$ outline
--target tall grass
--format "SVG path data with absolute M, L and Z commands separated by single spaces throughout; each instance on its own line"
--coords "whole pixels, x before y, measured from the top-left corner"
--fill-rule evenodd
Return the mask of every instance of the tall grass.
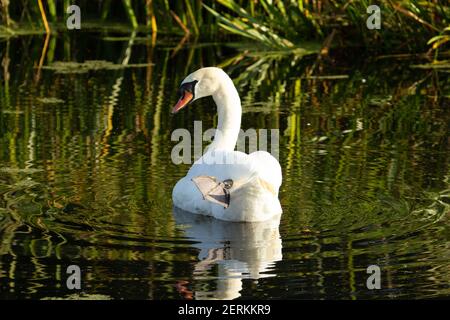
M 450 7 L 437 1 L 422 1 L 418 0 L 406 1 L 377 1 L 381 14 L 381 30 L 369 30 L 366 24 L 368 17 L 367 8 L 373 2 L 364 0 L 354 1 L 337 0 L 331 1 L 281 0 L 277 1 L 263 0 L 244 6 L 233 0 L 217 0 L 221 7 L 214 9 L 205 5 L 206 9 L 216 17 L 220 26 L 227 31 L 249 38 L 271 48 L 284 49 L 290 49 L 301 46 L 304 41 L 311 38 L 323 39 L 336 30 L 340 39 L 355 44 L 362 44 L 366 46 L 381 45 L 390 49 L 399 47 L 412 51 L 425 47 L 428 41 L 433 37 L 434 48 L 441 44 L 445 43 L 446 35 L 436 39 L 450 24 Z
M 246 38 L 267 48 L 279 50 L 290 50 L 303 47 L 306 40 L 325 41 L 325 46 L 348 45 L 383 48 L 392 51 L 422 52 L 426 50 L 445 50 L 449 44 L 450 10 L 448 3 L 443 1 L 403 0 L 398 1 L 384 0 L 377 2 L 381 10 L 381 30 L 369 30 L 366 25 L 368 16 L 367 7 L 373 3 L 368 0 L 315 0 L 266 0 L 254 1 L 232 0 L 185 0 L 175 1 L 163 0 L 159 1 L 151 0 L 124 0 L 120 1 L 102 0 L 94 1 L 80 0 L 76 2 L 82 9 L 84 28 L 88 25 L 86 21 L 120 23 L 131 28 L 150 29 L 154 37 L 157 32 L 174 34 L 179 33 L 214 38 L 223 34 L 219 30 Z M 1 0 L 2 5 L 1 16 L 2 26 L 10 33 L 20 26 L 30 26 L 34 29 L 43 30 L 47 15 L 51 29 L 59 28 L 65 30 L 65 11 L 68 1 L 49 1 Z M 43 2 L 43 12 L 38 6 Z
M 123 0 L 119 1 L 103 0 L 79 0 L 74 3 L 70 3 L 66 0 L 62 1 L 49 0 L 45 1 L 10 0 L 1 0 L 2 7 L 1 14 L 1 23 L 3 27 L 10 28 L 13 32 L 15 27 L 24 27 L 43 30 L 44 24 L 39 6 L 42 1 L 44 10 L 54 29 L 65 27 L 66 9 L 71 4 L 80 5 L 83 23 L 96 21 L 100 23 L 106 22 L 127 24 L 132 28 L 146 27 L 154 31 L 158 28 L 170 33 L 183 32 L 176 19 L 172 18 L 172 12 L 188 29 L 190 34 L 198 35 L 202 31 L 211 32 L 215 23 L 212 17 L 207 16 L 206 11 L 203 7 L 203 0 L 161 1 L 149 0 L 142 1 L 138 0 Z M 202 30 L 203 24 L 209 24 Z

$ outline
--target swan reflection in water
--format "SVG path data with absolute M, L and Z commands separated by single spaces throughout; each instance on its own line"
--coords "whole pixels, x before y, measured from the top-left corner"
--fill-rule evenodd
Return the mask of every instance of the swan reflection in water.
M 242 279 L 259 279 L 265 277 L 277 276 L 271 272 L 276 261 L 282 260 L 282 242 L 279 231 L 280 216 L 264 222 L 249 222 L 243 223 L 222 221 L 206 216 L 190 213 L 174 207 L 174 215 L 176 222 L 185 233 L 186 237 L 194 241 L 193 247 L 200 249 L 198 257 L 200 262 L 195 263 L 194 278 L 209 278 L 210 269 L 216 264 L 218 270 L 216 290 L 204 292 L 196 290 L 193 297 L 189 291 L 188 298 L 203 299 L 234 299 L 239 297 L 242 289 Z M 186 292 L 185 287 L 182 291 Z

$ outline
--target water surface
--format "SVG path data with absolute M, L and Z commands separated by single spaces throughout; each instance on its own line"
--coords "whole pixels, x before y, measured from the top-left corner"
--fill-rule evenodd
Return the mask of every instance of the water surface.
M 413 69 L 410 64 L 425 62 L 407 59 L 385 58 L 353 48 L 337 50 L 320 61 L 313 55 L 301 57 L 274 53 L 258 54 L 233 43 L 187 43 L 179 47 L 177 38 L 163 37 L 154 45 L 138 36 L 113 40 L 117 34 L 97 32 L 78 35 L 59 34 L 49 39 L 47 48 L 42 37 L 27 36 L 1 41 L 0 46 L 2 65 L 0 95 L 0 293 L 1 299 L 97 297 L 109 299 L 201 299 L 211 298 L 302 299 L 361 299 L 446 297 L 450 296 L 449 157 L 449 79 L 446 70 Z M 284 212 L 280 220 L 259 224 L 231 224 L 172 210 L 171 189 L 191 166 L 172 164 L 170 156 L 174 143 L 170 134 L 177 128 L 186 128 L 192 132 L 195 120 L 202 120 L 204 130 L 215 126 L 217 119 L 212 99 L 203 99 L 175 116 L 169 113 L 177 98 L 177 87 L 186 75 L 199 67 L 221 65 L 235 80 L 243 102 L 243 129 L 280 129 L 280 159 L 284 180 L 279 194 Z M 66 289 L 66 267 L 74 264 L 80 266 L 82 273 L 82 290 Z M 117 65 L 55 69 L 50 66 L 57 61 L 84 61 L 103 60 Z M 368 265 L 379 265 L 381 273 L 381 290 L 367 290 Z

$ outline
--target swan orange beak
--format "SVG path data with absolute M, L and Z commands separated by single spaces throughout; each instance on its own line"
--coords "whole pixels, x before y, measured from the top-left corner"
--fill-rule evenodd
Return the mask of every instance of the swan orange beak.
M 184 91 L 182 97 L 178 100 L 177 104 L 173 107 L 172 112 L 172 114 L 176 113 L 187 105 L 192 101 L 194 96 L 191 92 L 187 91 Z

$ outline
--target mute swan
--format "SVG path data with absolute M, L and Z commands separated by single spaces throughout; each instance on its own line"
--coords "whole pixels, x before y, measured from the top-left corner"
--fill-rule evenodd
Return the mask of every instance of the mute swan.
M 182 82 L 180 88 L 181 97 L 173 109 L 172 114 L 177 112 L 192 102 L 203 97 L 212 96 L 218 110 L 218 124 L 213 141 L 208 147 L 202 157 L 195 162 L 185 177 L 178 181 L 173 190 L 172 197 L 174 206 L 192 213 L 208 215 L 221 220 L 240 222 L 255 222 L 268 220 L 282 213 L 282 209 L 278 198 L 278 191 L 282 181 L 282 176 L 280 164 L 272 155 L 264 151 L 258 151 L 248 154 L 234 150 L 236 145 L 240 129 L 242 108 L 239 95 L 231 79 L 222 69 L 214 67 L 208 67 L 197 70 L 186 77 Z

